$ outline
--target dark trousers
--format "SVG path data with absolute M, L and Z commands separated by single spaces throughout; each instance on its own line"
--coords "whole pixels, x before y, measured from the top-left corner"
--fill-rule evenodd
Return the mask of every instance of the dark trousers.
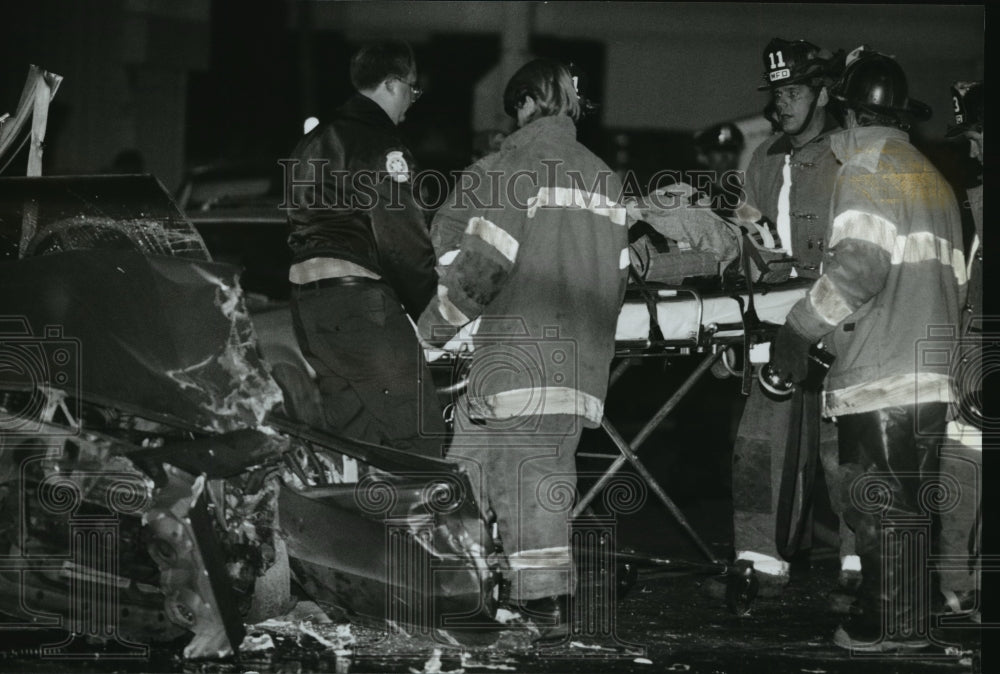
M 942 452 L 940 469 L 943 477 L 949 479 L 949 486 L 955 493 L 955 501 L 941 511 L 940 551 L 941 563 L 940 568 L 941 589 L 948 592 L 969 593 L 980 589 L 980 554 L 982 529 L 982 446 L 970 447 L 950 440 Z
M 861 622 L 871 633 L 905 636 L 926 636 L 932 588 L 930 559 L 933 553 L 938 502 L 945 494 L 938 480 L 939 457 L 938 452 L 945 428 L 946 403 L 929 403 L 920 405 L 892 407 L 865 413 L 838 417 L 840 460 L 844 469 L 847 507 L 846 518 L 855 533 L 857 550 L 862 561 L 863 581 L 858 593 L 857 607 L 861 609 Z
M 329 430 L 349 437 L 437 458 L 441 458 L 446 432 L 433 382 L 413 327 L 392 290 L 382 282 L 366 282 L 352 285 L 293 290 L 291 305 L 296 337 L 304 356 L 317 373 L 326 424 Z

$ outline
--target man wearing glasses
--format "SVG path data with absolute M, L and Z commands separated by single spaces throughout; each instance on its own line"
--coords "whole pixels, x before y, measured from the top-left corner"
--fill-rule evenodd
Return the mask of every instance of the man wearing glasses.
M 396 128 L 420 93 L 413 51 L 405 42 L 389 41 L 365 46 L 352 57 L 349 74 L 357 93 L 338 109 L 332 120 L 305 135 L 286 162 L 286 202 L 291 230 L 288 242 L 294 256 L 288 277 L 292 283 L 291 307 L 297 340 L 306 359 L 317 372 L 327 428 L 346 436 L 439 458 L 445 429 L 434 388 L 408 315 L 416 320 L 436 290 L 435 258 L 423 215 L 412 192 L 413 158 Z

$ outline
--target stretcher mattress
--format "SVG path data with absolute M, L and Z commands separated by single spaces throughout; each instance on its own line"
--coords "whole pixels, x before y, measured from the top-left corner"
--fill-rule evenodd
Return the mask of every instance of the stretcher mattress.
M 742 328 L 727 330 L 725 326 L 742 325 L 741 306 L 736 294 L 725 296 L 699 296 L 682 288 L 652 290 L 648 291 L 656 297 L 656 313 L 658 323 L 665 341 L 695 341 L 701 333 L 710 332 L 716 337 L 737 336 L 742 334 Z M 804 296 L 809 288 L 808 284 L 797 283 L 793 285 L 754 293 L 754 305 L 758 318 L 762 321 L 783 325 L 786 316 L 796 302 Z M 650 335 L 650 314 L 646 301 L 640 297 L 629 297 L 624 304 L 620 313 L 616 330 L 616 342 L 646 340 Z M 745 309 L 749 301 L 746 291 L 739 294 Z
M 665 341 L 695 343 L 701 335 L 710 334 L 715 338 L 736 337 L 743 335 L 740 297 L 744 310 L 748 304 L 748 294 L 744 291 L 727 295 L 702 295 L 692 290 L 677 288 L 649 288 L 649 292 L 655 297 L 657 319 Z M 805 295 L 811 283 L 798 281 L 778 287 L 755 291 L 754 296 L 754 307 L 759 320 L 782 325 L 787 314 L 795 303 Z M 650 340 L 650 313 L 646 300 L 641 296 L 630 292 L 620 312 L 615 335 L 616 342 L 622 343 Z M 463 327 L 455 337 L 440 349 L 427 349 L 425 353 L 428 361 L 434 361 L 446 354 L 472 349 L 470 335 L 474 334 L 479 323 L 478 319 Z

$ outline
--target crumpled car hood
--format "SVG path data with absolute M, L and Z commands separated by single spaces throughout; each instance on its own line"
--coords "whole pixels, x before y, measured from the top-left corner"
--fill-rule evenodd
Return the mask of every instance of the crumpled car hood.
M 47 335 L 26 335 L 28 339 L 66 340 L 76 361 L 58 371 L 70 378 L 59 387 L 79 392 L 84 399 L 197 430 L 223 432 L 257 426 L 272 407 L 281 402 L 281 392 L 255 351 L 252 325 L 237 287 L 237 270 L 229 265 L 182 258 L 144 255 L 137 252 L 117 250 L 67 251 L 0 264 L 0 302 L 5 314 L 24 317 L 35 332 L 52 327 Z M 23 373 L 25 386 L 31 386 L 35 373 Z M 9 370 L 4 379 L 18 376 Z

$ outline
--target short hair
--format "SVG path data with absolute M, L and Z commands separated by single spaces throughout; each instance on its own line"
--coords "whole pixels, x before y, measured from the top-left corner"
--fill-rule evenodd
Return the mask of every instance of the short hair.
M 867 127 L 871 126 L 894 127 L 905 131 L 909 129 L 911 125 L 902 114 L 889 111 L 878 111 L 862 106 L 854 108 L 856 122 L 858 126 Z
M 505 111 L 512 117 L 517 118 L 517 109 L 527 96 L 533 98 L 537 107 L 535 114 L 527 121 L 546 116 L 567 115 L 575 121 L 580 117 L 580 100 L 569 68 L 560 62 L 550 59 L 537 59 L 525 65 L 516 72 L 506 86 L 503 98 Z
M 352 56 L 350 64 L 350 77 L 353 87 L 359 91 L 367 91 L 375 88 L 383 81 L 392 77 L 406 78 L 417 69 L 412 49 L 408 43 L 398 40 L 390 40 L 370 44 L 361 48 Z

